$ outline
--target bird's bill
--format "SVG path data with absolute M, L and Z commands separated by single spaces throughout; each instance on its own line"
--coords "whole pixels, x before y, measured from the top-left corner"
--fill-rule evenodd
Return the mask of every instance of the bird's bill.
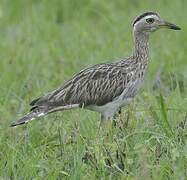
M 178 26 L 169 22 L 165 21 L 159 25 L 161 26 L 159 27 L 163 28 L 167 28 L 175 30 L 180 30 L 182 29 Z

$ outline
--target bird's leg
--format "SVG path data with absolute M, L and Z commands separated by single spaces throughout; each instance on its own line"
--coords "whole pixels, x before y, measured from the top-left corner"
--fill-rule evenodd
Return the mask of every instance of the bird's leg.
M 110 151 L 108 149 L 110 146 L 110 141 L 111 143 L 110 139 L 111 141 L 110 135 L 111 129 L 112 131 L 113 119 L 111 118 L 107 118 L 102 115 L 101 116 L 100 127 L 102 130 L 103 136 L 102 134 L 103 140 L 103 149 L 104 147 L 103 151 L 104 149 L 103 153 L 105 157 L 105 159 L 104 160 L 107 166 L 112 166 L 113 162 L 113 161 Z
M 111 129 L 112 129 L 113 119 L 114 118 L 105 118 L 102 114 L 101 117 L 100 125 L 99 129 L 102 129 L 104 133 L 105 136 L 107 137 L 108 136 Z
M 122 129 L 123 124 L 122 115 L 122 109 L 120 108 L 118 112 L 119 116 L 119 127 L 121 131 Z
M 120 125 L 122 121 L 121 117 L 122 119 L 122 111 L 120 107 L 118 111 L 114 116 L 113 123 L 114 127 L 118 126 L 117 125 L 117 119 L 119 119 Z M 120 126 L 121 128 L 121 125 Z
M 128 109 L 126 113 L 126 120 L 124 124 L 124 128 L 127 128 L 129 123 L 130 113 L 131 113 L 129 109 Z
M 105 134 L 108 134 L 114 125 L 115 128 L 117 125 L 117 119 L 119 116 L 121 122 L 121 112 L 122 114 L 121 109 L 120 107 L 117 112 L 114 116 L 115 117 L 111 117 L 107 118 L 102 115 L 101 116 L 100 126 L 99 129 L 102 128 L 105 132 Z

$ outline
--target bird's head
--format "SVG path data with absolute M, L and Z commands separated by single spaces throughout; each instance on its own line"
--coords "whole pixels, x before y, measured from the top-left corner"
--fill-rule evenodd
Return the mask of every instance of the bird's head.
M 166 28 L 175 30 L 179 30 L 182 29 L 174 24 L 168 22 L 161 18 L 159 14 L 155 12 L 146 12 L 136 17 L 133 23 L 133 30 L 137 32 L 150 33 L 162 28 Z

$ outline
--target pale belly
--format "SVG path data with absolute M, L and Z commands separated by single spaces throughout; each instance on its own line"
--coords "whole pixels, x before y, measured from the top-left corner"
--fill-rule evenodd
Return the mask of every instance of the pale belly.
M 101 113 L 104 118 L 107 119 L 111 118 L 116 114 L 119 109 L 120 108 L 130 103 L 138 91 L 142 86 L 143 85 L 143 81 L 136 80 L 128 89 L 125 89 L 121 95 L 117 97 L 112 101 L 106 104 L 101 106 L 95 105 L 91 105 L 84 107 L 87 109 Z
M 112 118 L 116 113 L 119 109 L 119 108 L 124 106 L 128 104 L 129 104 L 132 99 L 133 98 L 124 99 L 120 98 L 120 96 L 113 101 L 101 106 L 93 105 L 87 106 L 86 109 L 87 109 L 101 113 L 104 118 L 107 119 Z

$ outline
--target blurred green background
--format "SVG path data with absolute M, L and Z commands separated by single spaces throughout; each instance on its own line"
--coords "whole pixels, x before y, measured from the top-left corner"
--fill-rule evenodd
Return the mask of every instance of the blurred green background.
M 183 0 L 174 1 L 168 0 L 117 0 L 113 1 L 105 0 L 16 0 L 0 0 L 0 104 L 0 179 L 114 179 L 187 179 L 187 121 L 187 90 L 186 86 L 187 78 L 187 24 L 186 20 L 187 14 L 187 1 Z M 28 104 L 33 99 L 55 89 L 74 74 L 84 68 L 97 63 L 112 62 L 120 58 L 128 57 L 131 53 L 133 48 L 132 25 L 133 18 L 145 11 L 156 11 L 165 19 L 176 24 L 181 27 L 182 31 L 161 30 L 153 34 L 150 39 L 150 63 L 144 87 L 130 107 L 124 108 L 123 115 L 124 125 L 122 129 L 118 128 L 112 129 L 107 143 L 103 143 L 103 134 L 98 132 L 99 114 L 84 110 L 67 111 L 51 115 L 24 126 L 16 128 L 9 128 L 9 124 L 20 117 L 29 110 Z

